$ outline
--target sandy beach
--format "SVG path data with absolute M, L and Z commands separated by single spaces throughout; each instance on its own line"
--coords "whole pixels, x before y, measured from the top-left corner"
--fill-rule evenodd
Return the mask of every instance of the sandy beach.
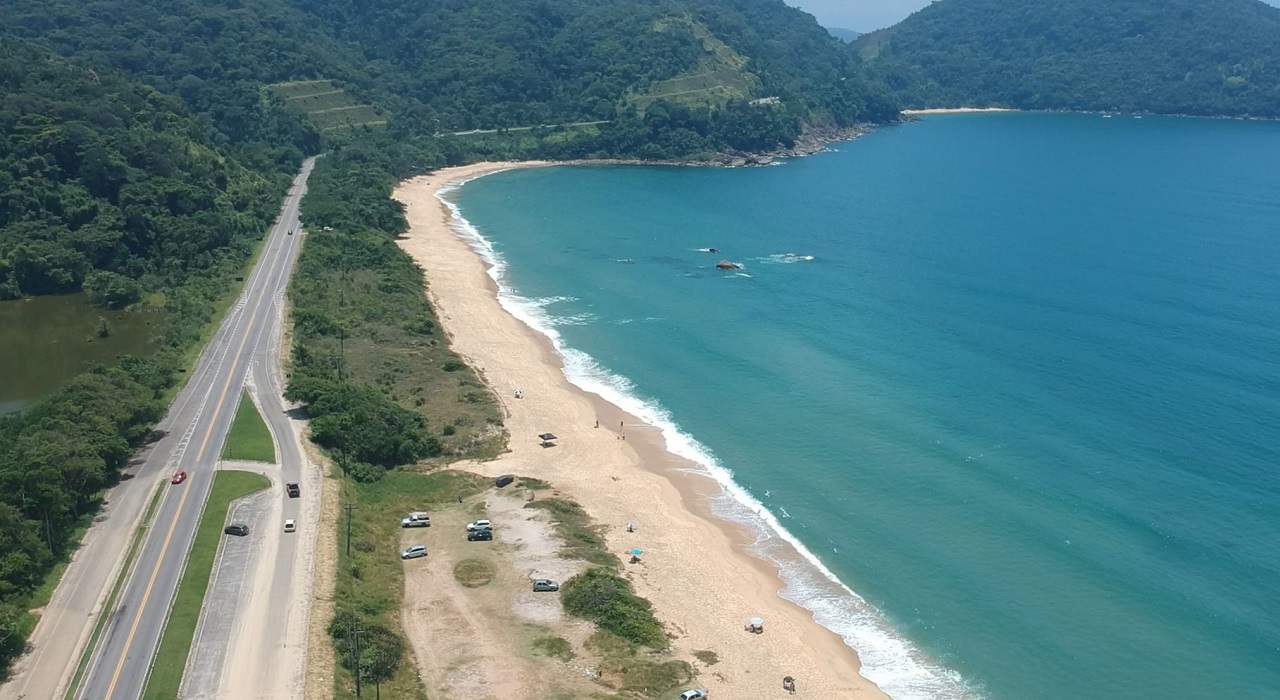
M 962 107 L 958 108 L 936 108 L 914 109 L 905 109 L 900 112 L 905 115 L 928 115 L 951 114 L 989 113 L 1000 112 L 1013 112 L 1018 110 L 1006 108 L 989 108 Z
M 781 679 L 788 675 L 796 677 L 799 697 L 880 698 L 888 697 L 859 674 L 858 657 L 838 636 L 814 622 L 810 613 L 777 595 L 783 585 L 774 566 L 749 554 L 746 529 L 711 516 L 708 497 L 720 489 L 712 480 L 689 473 L 693 465 L 664 450 L 659 432 L 613 405 L 570 384 L 549 341 L 503 310 L 483 260 L 450 228 L 451 212 L 435 196 L 443 185 L 513 167 L 531 167 L 544 164 L 489 163 L 449 169 L 401 183 L 392 196 L 406 205 L 410 231 L 398 242 L 425 271 L 429 295 L 454 348 L 479 370 L 504 405 L 511 450 L 495 461 L 457 465 L 487 475 L 510 473 L 544 479 L 579 503 L 607 530 L 607 542 L 618 555 L 634 547 L 645 550 L 641 563 L 625 565 L 624 573 L 633 581 L 639 594 L 650 601 L 673 639 L 672 652 L 700 669 L 700 682 L 715 697 L 741 699 L 782 696 Z M 748 618 L 759 616 L 767 623 L 764 635 L 747 634 L 742 628 Z M 695 661 L 693 651 L 714 650 L 720 662 L 708 667 Z M 536 434 L 553 431 L 560 438 L 555 448 L 540 448 Z M 524 698 L 519 689 L 511 689 L 509 698 Z M 636 525 L 634 534 L 626 531 L 628 521 Z

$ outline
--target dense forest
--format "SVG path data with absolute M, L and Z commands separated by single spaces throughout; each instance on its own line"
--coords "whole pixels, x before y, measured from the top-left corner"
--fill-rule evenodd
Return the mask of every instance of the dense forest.
M 1054 3 L 1035 0 L 941 0 L 920 11 L 894 27 L 860 37 L 855 46 L 867 61 L 870 73 L 884 80 L 909 107 L 1000 106 L 1028 109 L 1113 111 L 1224 116 L 1279 117 L 1280 109 L 1280 10 L 1255 0 L 1062 0 Z
M 643 0 L 621 3 L 598 0 L 469 0 L 465 2 L 422 3 L 409 0 L 228 0 L 151 2 L 147 0 L 9 0 L 3 32 L 43 42 L 60 53 L 125 72 L 165 93 L 176 95 L 211 128 L 216 143 L 233 146 L 241 160 L 260 168 L 296 161 L 297 153 L 316 149 L 316 134 L 302 127 L 262 86 L 293 80 L 326 79 L 389 114 L 391 128 L 420 137 L 450 131 L 604 121 L 598 128 L 574 132 L 570 148 L 558 137 L 539 140 L 531 157 L 687 157 L 726 149 L 761 150 L 790 146 L 802 123 L 830 126 L 897 119 L 896 104 L 883 89 L 863 79 L 857 56 L 805 14 L 776 0 Z M 662 144 L 643 153 L 636 143 L 638 129 Z M 776 104 L 751 104 L 761 97 L 779 97 Z

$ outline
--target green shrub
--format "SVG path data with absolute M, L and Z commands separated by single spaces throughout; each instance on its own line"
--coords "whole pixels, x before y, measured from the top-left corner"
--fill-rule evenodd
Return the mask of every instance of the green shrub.
M 594 567 L 568 580 L 562 588 L 562 603 L 565 610 L 573 615 L 591 620 L 601 629 L 612 633 L 633 644 L 655 648 L 664 647 L 666 643 L 661 624 L 653 614 L 650 602 L 634 594 L 631 583 L 603 567 Z

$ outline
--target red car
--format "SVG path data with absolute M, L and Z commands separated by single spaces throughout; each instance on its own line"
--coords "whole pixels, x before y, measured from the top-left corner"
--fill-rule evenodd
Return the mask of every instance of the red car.
M 171 484 L 175 485 L 183 483 L 187 477 L 187 472 L 180 470 L 175 473 L 171 480 Z

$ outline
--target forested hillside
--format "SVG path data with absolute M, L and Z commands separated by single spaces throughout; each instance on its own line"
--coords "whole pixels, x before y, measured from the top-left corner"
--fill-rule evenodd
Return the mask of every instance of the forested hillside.
M 296 161 L 299 153 L 317 148 L 316 136 L 286 116 L 291 110 L 263 86 L 291 81 L 328 80 L 389 114 L 388 127 L 400 135 L 425 136 L 441 132 L 603 120 L 610 123 L 543 141 L 546 148 L 526 155 L 548 157 L 681 157 L 725 149 L 762 150 L 789 145 L 803 122 L 827 126 L 896 119 L 896 105 L 883 90 L 863 80 L 857 58 L 805 14 L 777 0 L 640 0 L 624 3 L 602 0 L 475 0 L 425 3 L 412 0 L 207 0 L 91 0 L 9 0 L 1 30 L 47 43 L 59 52 L 128 72 L 165 93 L 177 94 L 216 131 L 217 139 L 238 149 L 240 157 L 262 166 Z M 708 59 L 721 44 L 745 59 L 738 76 L 708 69 Z M 653 86 L 672 79 L 688 79 L 695 88 L 654 100 L 634 100 Z M 754 86 L 749 90 L 716 90 L 719 83 Z M 780 97 L 779 104 L 749 104 L 760 97 Z
M 893 27 L 861 37 L 855 44 L 873 74 L 883 79 L 909 107 L 1000 106 L 1030 109 L 1102 110 L 1177 114 L 1280 117 L 1280 10 L 1254 0 L 940 0 Z

